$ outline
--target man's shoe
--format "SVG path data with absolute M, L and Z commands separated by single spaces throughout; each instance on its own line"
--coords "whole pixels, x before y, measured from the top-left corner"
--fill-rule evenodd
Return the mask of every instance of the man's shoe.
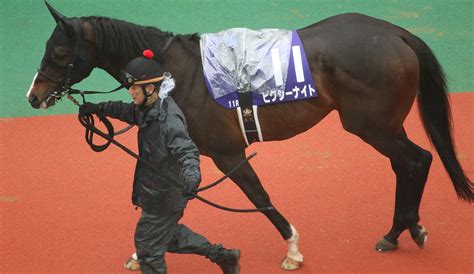
M 241 256 L 240 250 L 236 249 L 226 249 L 222 250 L 218 261 L 216 261 L 216 262 L 222 270 L 224 274 L 239 274 L 240 270 L 240 263 L 239 265 L 240 258 L 240 254 Z
M 140 266 L 136 253 L 134 253 L 124 264 L 124 268 L 131 271 L 136 271 L 140 270 Z

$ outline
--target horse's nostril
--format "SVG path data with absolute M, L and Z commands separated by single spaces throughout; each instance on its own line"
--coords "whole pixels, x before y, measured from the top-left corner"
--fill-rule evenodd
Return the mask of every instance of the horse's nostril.
M 39 105 L 39 101 L 37 96 L 35 95 L 30 95 L 28 99 L 29 103 L 34 107 L 38 106 Z
M 36 103 L 37 103 L 38 99 L 37 96 L 33 95 L 30 95 L 28 99 L 29 99 L 29 101 L 31 104 Z

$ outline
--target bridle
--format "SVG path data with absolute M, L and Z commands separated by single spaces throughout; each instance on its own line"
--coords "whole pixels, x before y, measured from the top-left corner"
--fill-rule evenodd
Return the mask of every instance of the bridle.
M 74 94 L 80 94 L 85 102 L 84 94 L 105 94 L 117 91 L 125 87 L 123 83 L 114 89 L 106 92 L 94 91 L 85 91 L 72 88 L 71 82 L 73 70 L 75 67 L 76 60 L 80 60 L 88 68 L 93 68 L 87 57 L 82 36 L 82 29 L 80 23 L 80 19 L 72 19 L 72 21 L 77 41 L 75 45 L 71 61 L 65 66 L 61 66 L 53 62 L 49 64 L 62 70 L 66 69 L 65 77 L 61 80 L 54 77 L 41 70 L 41 68 L 37 69 L 38 74 L 42 75 L 62 88 L 56 90 L 49 94 L 45 101 L 47 102 L 52 99 L 59 101 L 66 95 L 68 99 L 72 100 L 74 104 L 80 106 L 80 104 L 70 96 Z M 175 36 L 169 36 L 161 50 L 162 56 L 168 50 Z
M 86 69 L 92 69 L 92 66 L 89 60 L 87 60 L 87 55 L 85 50 L 84 43 L 82 37 L 82 29 L 80 23 L 80 19 L 75 18 L 71 20 L 75 32 L 75 36 L 76 42 L 74 48 L 72 57 L 69 63 L 65 66 L 61 66 L 53 62 L 49 62 L 48 65 L 54 66 L 60 70 L 66 70 L 63 79 L 58 79 L 41 70 L 41 68 L 38 68 L 37 73 L 41 75 L 50 80 L 60 87 L 60 89 L 56 90 L 49 94 L 45 101 L 47 102 L 52 99 L 58 101 L 64 96 L 71 94 L 79 94 L 83 95 L 85 93 L 78 90 L 72 89 L 71 84 L 72 74 L 74 69 L 76 65 L 76 61 L 80 61 Z M 119 90 L 122 86 L 119 87 L 113 91 Z

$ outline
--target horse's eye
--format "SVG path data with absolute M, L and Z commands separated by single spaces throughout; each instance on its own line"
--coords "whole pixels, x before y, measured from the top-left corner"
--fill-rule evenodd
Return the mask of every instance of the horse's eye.
M 52 54 L 52 61 L 57 64 L 60 65 L 66 65 L 68 55 L 64 53 L 56 53 L 56 52 Z
M 66 59 L 68 55 L 68 50 L 65 48 L 61 46 L 54 49 L 53 54 L 52 56 L 53 60 L 58 61 L 62 61 Z
M 66 55 L 62 55 L 56 54 L 53 56 L 53 59 L 55 59 L 59 61 L 64 60 L 66 57 Z

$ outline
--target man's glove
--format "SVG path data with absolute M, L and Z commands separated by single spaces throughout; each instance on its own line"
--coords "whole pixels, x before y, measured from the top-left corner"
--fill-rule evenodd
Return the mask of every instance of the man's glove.
M 195 197 L 192 195 L 197 193 L 197 190 L 200 183 L 200 179 L 196 179 L 187 181 L 186 180 L 183 191 L 183 196 L 188 199 L 192 199 Z
M 79 114 L 82 115 L 96 114 L 101 113 L 100 105 L 98 104 L 87 102 L 85 102 L 79 109 Z

